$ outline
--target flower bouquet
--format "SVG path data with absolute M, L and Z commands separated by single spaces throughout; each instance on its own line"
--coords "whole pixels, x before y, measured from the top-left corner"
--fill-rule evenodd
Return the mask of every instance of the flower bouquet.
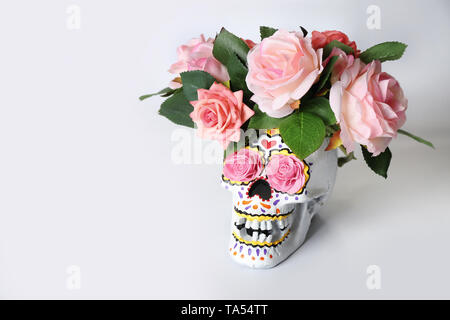
M 235 261 L 254 268 L 270 268 L 283 261 L 303 243 L 311 221 L 332 191 L 337 167 L 355 159 L 354 147 L 360 145 L 365 162 L 376 173 L 386 178 L 392 155 L 387 145 L 400 133 L 432 147 L 430 142 L 401 129 L 405 122 L 408 102 L 397 80 L 382 70 L 382 63 L 389 60 L 398 60 L 403 54 L 407 46 L 399 42 L 383 42 L 363 51 L 343 33 L 338 31 L 312 32 L 310 36 L 302 26 L 298 31 L 277 30 L 269 27 L 260 27 L 261 42 L 257 43 L 240 38 L 223 28 L 215 39 L 202 37 L 193 39 L 178 48 L 178 60 L 168 71 L 176 76 L 167 87 L 157 93 L 141 96 L 141 101 L 156 94 L 166 98 L 158 112 L 176 124 L 196 129 L 199 137 L 218 141 L 225 150 L 222 185 L 233 193 L 232 223 L 229 252 Z M 342 156 L 338 158 L 336 149 L 340 149 Z

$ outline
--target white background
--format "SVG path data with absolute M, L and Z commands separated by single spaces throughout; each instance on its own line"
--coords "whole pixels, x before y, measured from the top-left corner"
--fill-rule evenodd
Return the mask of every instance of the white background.
M 311 298 L 450 298 L 449 168 L 450 144 L 449 63 L 450 1 L 193 1 L 56 1 L 1 1 L 0 13 L 0 298 L 159 298 L 288 299 Z M 371 173 L 360 158 L 340 170 L 334 194 L 314 223 L 308 240 L 302 248 L 277 268 L 263 271 L 248 270 L 234 264 L 227 255 L 231 198 L 219 185 L 220 165 L 175 165 L 171 160 L 171 134 L 176 127 L 157 113 L 161 98 L 139 102 L 137 96 L 162 89 L 172 77 L 166 71 L 176 58 L 176 47 L 201 33 L 213 37 L 223 26 L 240 36 L 259 41 L 259 25 L 297 29 L 300 24 L 309 30 L 343 30 L 363 49 L 382 41 L 399 40 L 409 45 L 402 60 L 384 63 L 384 69 L 399 80 L 409 99 L 408 121 L 404 128 L 435 142 L 436 151 L 401 136 L 392 143 L 393 160 L 387 181 Z M 366 268 L 373 264 L 381 267 L 382 290 L 368 290 Z M 368 30 L 366 8 L 373 3 L 381 8 L 381 30 Z M 73 3 L 81 8 L 81 30 L 68 30 L 66 9 Z M 72 265 L 80 266 L 81 289 L 67 289 L 67 268 Z

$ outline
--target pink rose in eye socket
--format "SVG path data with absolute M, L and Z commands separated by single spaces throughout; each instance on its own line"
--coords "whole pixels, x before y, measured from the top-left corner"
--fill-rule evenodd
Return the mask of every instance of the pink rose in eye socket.
M 229 179 L 233 181 L 238 181 L 247 182 L 257 178 L 263 168 L 263 164 L 259 153 L 253 150 L 243 148 L 239 151 L 234 153 L 230 155 L 225 159 L 223 171 L 224 176 Z
M 276 154 L 272 156 L 266 168 L 267 177 L 270 184 L 273 188 L 279 191 L 293 194 L 299 191 L 304 186 L 306 178 L 304 172 L 305 166 L 303 162 L 293 155 Z

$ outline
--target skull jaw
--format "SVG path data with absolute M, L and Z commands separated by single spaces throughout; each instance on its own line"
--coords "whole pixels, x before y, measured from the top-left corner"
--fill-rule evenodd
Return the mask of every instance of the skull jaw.
M 279 245 L 273 247 L 259 246 L 253 246 L 239 242 L 232 234 L 231 234 L 229 251 L 232 259 L 237 263 L 255 269 L 268 269 L 276 266 L 285 260 L 299 248 L 304 242 L 311 223 L 313 213 L 307 210 L 307 203 L 297 203 L 293 214 L 294 218 L 291 225 L 289 234 L 286 237 Z

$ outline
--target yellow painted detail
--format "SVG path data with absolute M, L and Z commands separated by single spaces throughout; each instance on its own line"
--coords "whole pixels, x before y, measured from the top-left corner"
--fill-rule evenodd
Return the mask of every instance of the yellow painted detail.
M 245 240 L 237 235 L 236 232 L 233 232 L 233 234 L 237 240 L 243 243 L 248 245 L 261 246 L 274 246 L 282 242 L 287 237 L 290 232 L 290 228 L 283 236 L 283 237 L 278 240 L 274 242 L 265 242 L 253 241 L 249 241 Z
M 246 218 L 248 220 L 253 221 L 255 220 L 260 222 L 262 221 L 266 221 L 271 220 L 269 221 L 283 220 L 287 218 L 292 212 L 288 214 L 279 216 L 254 216 L 246 214 L 241 213 L 235 210 L 235 213 L 240 217 Z
M 270 129 L 266 130 L 266 133 L 271 136 L 278 134 L 280 134 L 280 132 L 278 128 L 274 128 L 276 129 Z
M 249 181 L 246 182 L 242 181 L 234 181 L 229 179 L 225 176 L 223 174 L 223 179 L 224 181 L 228 181 L 233 185 L 247 185 L 251 182 Z
M 308 167 L 305 162 L 304 172 L 305 178 L 305 182 L 303 186 L 301 188 L 297 193 L 298 194 L 302 193 L 303 190 L 306 184 L 309 179 L 309 175 L 308 170 L 309 172 L 309 167 Z

